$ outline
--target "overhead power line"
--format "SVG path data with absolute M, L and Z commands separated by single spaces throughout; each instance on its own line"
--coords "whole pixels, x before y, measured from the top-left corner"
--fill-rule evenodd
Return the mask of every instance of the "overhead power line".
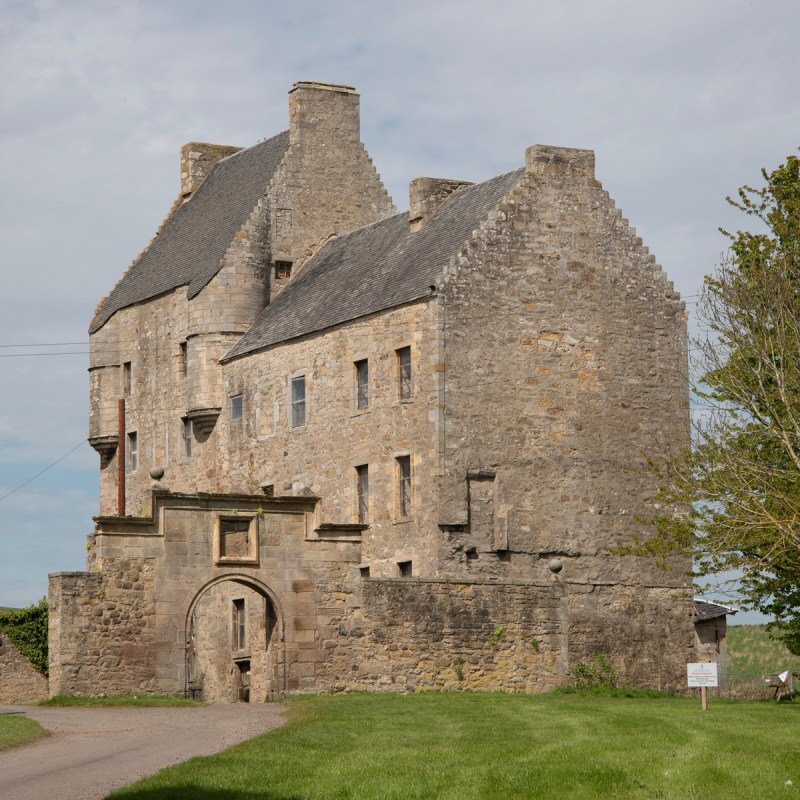
M 85 443 L 84 439 L 66 453 L 30 478 L 6 494 L 0 497 L 0 503 L 6 499 L 29 484 L 56 465 L 65 459 Z

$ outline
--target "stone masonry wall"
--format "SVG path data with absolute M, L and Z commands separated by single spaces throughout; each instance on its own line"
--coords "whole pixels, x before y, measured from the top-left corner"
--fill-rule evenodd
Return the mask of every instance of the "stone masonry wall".
M 445 333 L 443 457 L 446 469 L 441 499 L 441 521 L 448 524 L 442 539 L 442 569 L 445 574 L 463 574 L 464 570 L 508 578 L 547 579 L 550 558 L 561 558 L 566 580 L 651 586 L 686 587 L 689 561 L 676 561 L 672 573 L 663 573 L 646 560 L 612 555 L 614 546 L 648 530 L 639 518 L 651 510 L 659 479 L 648 463 L 677 453 L 689 444 L 686 319 L 684 306 L 663 273 L 595 178 L 592 151 L 531 147 L 524 179 L 501 203 L 452 262 L 441 283 L 440 298 Z M 471 531 L 475 523 L 489 530 Z
M 29 704 L 38 702 L 48 698 L 48 682 L 46 677 L 36 670 L 27 658 L 21 654 L 5 632 L 0 628 L 0 704 Z
M 49 634 L 51 694 L 120 694 L 152 691 L 156 672 L 156 644 L 154 610 L 154 562 L 148 559 L 136 560 L 121 559 L 108 564 L 103 572 L 85 573 L 57 573 L 50 576 L 49 604 L 51 625 Z
M 365 464 L 369 470 L 369 528 L 363 535 L 362 560 L 374 576 L 397 576 L 400 562 L 411 561 L 414 574 L 433 576 L 436 562 L 435 539 L 429 532 L 437 526 L 437 416 L 431 417 L 431 405 L 436 399 L 437 323 L 435 311 L 425 302 L 409 305 L 330 330 L 322 335 L 305 337 L 224 364 L 225 395 L 243 394 L 243 419 L 233 420 L 225 408 L 217 425 L 220 445 L 219 473 L 226 477 L 228 491 L 257 492 L 262 484 L 272 485 L 276 495 L 309 492 L 320 498 L 315 524 L 319 526 L 358 523 L 356 467 Z M 412 464 L 412 517 L 401 520 L 398 507 L 399 481 L 396 457 L 408 454 Z M 408 400 L 399 400 L 397 348 L 410 346 L 414 391 Z M 305 375 L 306 424 L 292 428 L 291 378 Z M 354 361 L 368 360 L 370 401 L 367 409 L 356 408 Z

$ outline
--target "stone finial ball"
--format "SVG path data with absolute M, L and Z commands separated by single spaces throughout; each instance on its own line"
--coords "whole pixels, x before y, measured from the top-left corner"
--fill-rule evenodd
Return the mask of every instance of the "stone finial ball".
M 562 570 L 563 566 L 562 562 L 559 558 L 554 558 L 549 561 L 548 566 L 549 570 L 554 573 L 558 573 Z
M 151 478 L 157 481 L 164 477 L 165 471 L 163 467 L 154 467 L 149 470 L 149 474 Z

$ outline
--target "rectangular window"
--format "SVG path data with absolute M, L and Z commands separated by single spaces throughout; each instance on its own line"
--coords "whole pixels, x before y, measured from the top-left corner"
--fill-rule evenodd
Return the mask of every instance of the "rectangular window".
M 231 406 L 231 421 L 241 420 L 243 415 L 243 396 L 240 394 L 230 398 Z
M 245 603 L 244 599 L 233 599 L 232 649 L 236 651 L 240 651 L 246 649 L 246 630 Z
M 356 408 L 360 410 L 369 408 L 369 364 L 367 358 L 354 362 L 356 377 Z
M 407 519 L 411 517 L 413 509 L 412 504 L 411 465 L 411 457 L 407 455 L 396 458 L 398 473 L 398 510 L 400 519 Z
M 138 433 L 134 431 L 127 434 L 127 466 L 129 472 L 135 472 L 138 468 Z
M 184 378 L 188 376 L 188 342 L 181 342 L 180 345 L 180 366 L 181 374 Z
M 404 347 L 396 350 L 398 370 L 398 393 L 400 401 L 407 401 L 412 399 L 413 389 L 412 378 L 411 355 L 411 347 Z
M 132 363 L 130 361 L 122 363 L 122 392 L 125 397 L 130 396 L 132 392 Z
M 291 423 L 293 428 L 305 426 L 306 422 L 306 387 L 305 376 L 299 376 L 291 379 Z
M 276 279 L 287 279 L 291 277 L 292 262 L 284 261 L 275 261 L 275 275 Z
M 399 573 L 401 577 L 412 577 L 412 561 L 405 561 L 403 562 L 398 562 Z
M 191 420 L 187 419 L 183 419 L 182 433 L 183 447 L 183 454 L 186 459 L 191 459 L 193 454 L 193 425 Z
M 356 467 L 357 501 L 357 506 L 358 524 L 369 524 L 369 470 L 368 465 L 361 465 Z

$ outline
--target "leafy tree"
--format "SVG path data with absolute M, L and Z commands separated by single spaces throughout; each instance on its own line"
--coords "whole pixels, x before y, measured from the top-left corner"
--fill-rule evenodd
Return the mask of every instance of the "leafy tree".
M 700 406 L 694 420 L 694 450 L 671 464 L 661 499 L 666 512 L 656 519 L 657 538 L 627 550 L 665 558 L 674 552 L 691 553 L 699 577 L 734 569 L 743 573 L 741 599 L 745 605 L 775 615 L 781 624 L 778 629 L 794 652 L 800 653 L 800 159 L 792 155 L 773 172 L 762 171 L 765 184 L 761 189 L 744 186 L 730 203 L 755 221 L 760 232 L 727 233 L 731 248 L 716 272 L 705 280 L 697 314 L 703 335 L 694 342 L 693 374 L 701 376 L 693 388 Z
M 35 668 L 46 676 L 48 672 L 48 605 L 44 596 L 38 603 L 23 609 L 8 611 L 0 614 L 0 627 L 19 651 L 28 658 Z

